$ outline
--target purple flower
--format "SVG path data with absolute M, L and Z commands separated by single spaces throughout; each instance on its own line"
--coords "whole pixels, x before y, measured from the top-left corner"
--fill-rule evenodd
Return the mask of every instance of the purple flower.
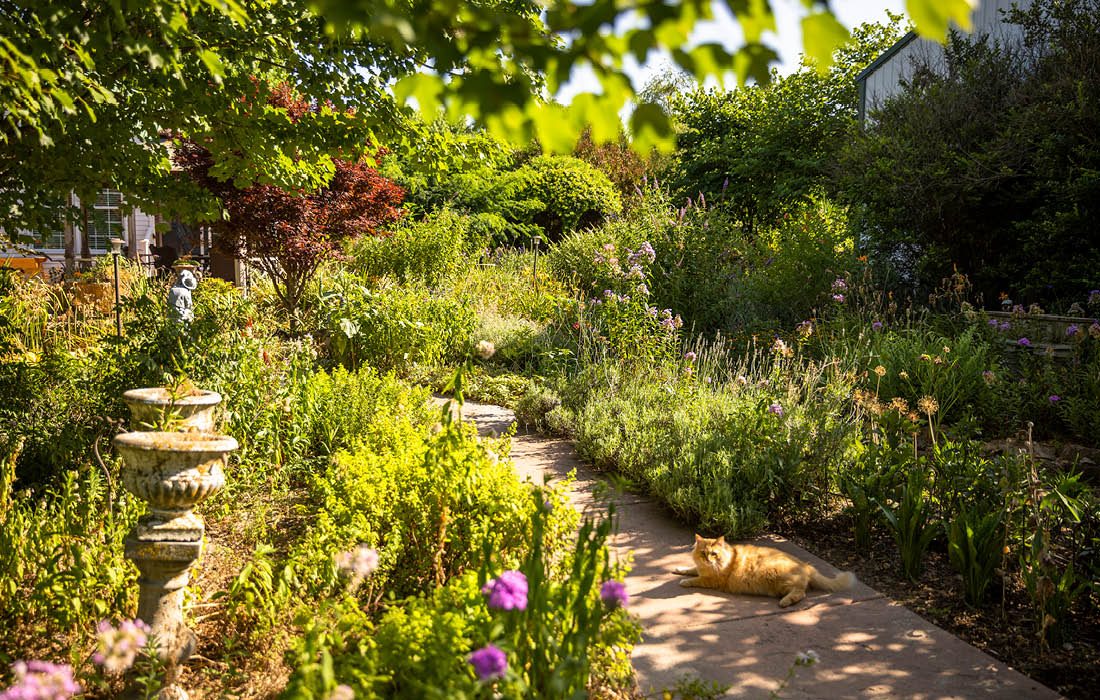
M 0 693 L 0 700 L 65 700 L 81 692 L 81 687 L 73 679 L 73 669 L 68 665 L 35 660 L 17 661 L 11 667 L 15 682 L 13 686 Z
M 1048 398 L 1051 403 L 1054 404 L 1058 403 L 1061 399 L 1060 395 L 1053 394 L 1048 397 Z
M 1027 337 L 1022 337 L 1017 340 L 1017 345 L 1024 347 L 1031 347 L 1031 342 Z
M 843 303 L 845 299 L 845 295 L 837 293 L 839 294 L 833 294 L 832 297 L 833 300 L 839 303 Z
M 1078 325 L 1074 324 L 1070 324 L 1067 328 L 1065 332 L 1066 336 L 1076 336 L 1080 334 L 1080 329 Z
M 490 580 L 482 589 L 482 593 L 488 597 L 488 604 L 490 608 L 501 610 L 524 610 L 527 606 L 528 583 L 525 575 L 519 571 L 504 571 L 498 578 Z
M 993 329 L 997 329 L 998 327 L 998 321 L 995 319 L 990 318 L 988 322 L 988 325 L 992 327 Z
M 684 354 L 684 359 L 690 362 L 694 362 L 697 356 L 695 352 L 690 351 Z
M 122 620 L 117 629 L 104 619 L 97 626 L 97 650 L 92 657 L 93 662 L 112 674 L 122 673 L 131 667 L 142 648 L 146 645 L 150 628 L 143 620 Z
M 603 292 L 603 296 L 606 298 L 610 298 L 615 295 L 613 291 L 609 289 L 605 289 Z
M 608 580 L 601 585 L 600 592 L 600 598 L 607 606 L 612 608 L 625 607 L 629 601 L 629 596 L 624 583 L 613 580 Z
M 784 416 L 784 412 L 782 406 L 778 403 L 772 403 L 768 408 L 768 412 L 769 412 L 780 417 Z
M 727 189 L 729 185 L 729 179 L 727 176 L 724 180 L 722 187 L 722 192 L 724 193 Z
M 871 325 L 872 331 L 881 331 L 885 325 L 881 321 L 875 320 Z
M 999 324 L 998 329 L 999 331 L 1004 332 L 1011 328 L 1011 324 L 1007 321 L 1006 321 Z
M 842 291 L 846 290 L 848 286 L 846 280 L 842 278 L 837 278 L 832 285 L 832 289 L 835 291 Z
M 484 647 L 471 653 L 468 657 L 468 662 L 472 665 L 479 680 L 486 681 L 496 678 L 502 678 L 507 670 L 507 655 L 495 645 L 489 644 Z

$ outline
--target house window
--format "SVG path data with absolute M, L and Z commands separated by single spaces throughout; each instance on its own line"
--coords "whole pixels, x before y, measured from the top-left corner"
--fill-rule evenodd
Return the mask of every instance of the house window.
M 123 215 L 121 210 L 122 196 L 121 192 L 109 189 L 100 191 L 93 206 L 88 209 L 88 229 L 87 233 L 90 251 L 105 251 L 110 248 L 110 238 L 123 238 L 124 222 Z
M 41 225 L 35 230 L 30 232 L 31 246 L 40 249 L 63 249 L 65 244 L 64 219 L 59 206 L 56 217 L 50 219 Z

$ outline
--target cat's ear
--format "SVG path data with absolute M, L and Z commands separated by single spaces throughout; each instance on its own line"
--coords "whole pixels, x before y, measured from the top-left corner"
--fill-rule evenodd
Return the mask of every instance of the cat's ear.
M 702 538 L 697 532 L 695 535 L 695 539 L 696 543 L 698 543 L 702 542 L 704 538 Z
M 726 544 L 724 537 L 724 535 L 723 535 L 716 539 L 717 544 L 722 545 Z

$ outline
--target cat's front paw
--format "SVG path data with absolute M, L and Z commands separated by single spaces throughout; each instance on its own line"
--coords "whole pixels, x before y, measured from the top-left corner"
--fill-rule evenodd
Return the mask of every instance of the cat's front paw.
M 697 569 L 693 567 L 689 568 L 681 567 L 672 570 L 672 573 L 676 575 L 689 576 L 694 576 L 698 574 Z

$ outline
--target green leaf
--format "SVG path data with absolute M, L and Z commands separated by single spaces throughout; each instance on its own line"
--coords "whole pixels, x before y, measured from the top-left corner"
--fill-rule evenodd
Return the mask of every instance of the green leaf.
M 199 57 L 216 82 L 220 84 L 225 74 L 225 67 L 220 56 L 215 52 L 209 49 L 202 49 L 199 53 Z
M 410 96 L 416 100 L 420 112 L 428 119 L 433 118 L 439 109 L 441 95 L 443 88 L 442 80 L 436 75 L 425 73 L 415 73 L 398 81 L 393 88 L 395 97 L 400 101 L 407 101 Z
M 975 0 L 907 0 L 906 7 L 908 14 L 913 21 L 917 32 L 922 36 L 943 42 L 946 38 L 951 21 L 966 31 L 971 29 L 971 13 L 975 5 Z
M 776 31 L 776 22 L 768 0 L 727 0 L 726 5 L 735 16 L 741 26 L 746 45 L 759 42 L 764 31 Z
M 659 105 L 651 103 L 644 103 L 636 106 L 631 116 L 631 132 L 633 137 L 632 146 L 640 154 L 646 154 L 655 148 L 662 152 L 671 152 L 675 147 L 668 116 Z
M 805 55 L 814 61 L 817 71 L 822 75 L 826 74 L 834 59 L 833 55 L 835 50 L 850 38 L 850 32 L 829 12 L 817 12 L 804 17 L 801 22 Z

